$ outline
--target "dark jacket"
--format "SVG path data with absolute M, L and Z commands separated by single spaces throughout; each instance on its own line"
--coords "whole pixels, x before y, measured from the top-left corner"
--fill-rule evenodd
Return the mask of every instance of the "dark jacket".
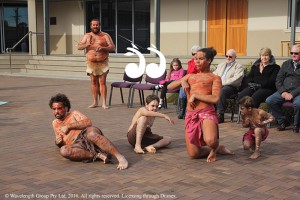
M 278 74 L 276 81 L 276 87 L 279 93 L 288 92 L 292 94 L 294 98 L 300 94 L 300 66 L 299 62 L 295 71 L 292 59 L 289 59 L 283 63 L 281 68 Z
M 270 60 L 270 62 L 263 70 L 261 74 L 260 71 L 260 67 L 261 59 L 256 60 L 251 69 L 247 77 L 247 80 L 250 82 L 258 84 L 262 87 L 260 88 L 270 89 L 274 91 L 275 92 L 276 91 L 276 87 L 275 84 L 277 75 L 280 69 L 280 66 L 275 63 L 275 60 L 273 56 L 272 56 Z

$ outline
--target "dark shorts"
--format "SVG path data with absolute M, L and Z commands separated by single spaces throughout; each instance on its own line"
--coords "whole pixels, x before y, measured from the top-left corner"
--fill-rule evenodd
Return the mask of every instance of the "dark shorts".
M 90 152 L 93 156 L 93 158 L 88 160 L 84 160 L 83 162 L 93 162 L 97 159 L 97 155 L 98 153 L 107 154 L 104 152 L 97 146 L 93 143 L 87 139 L 86 132 L 87 128 L 81 131 L 81 132 L 74 141 L 72 145 L 75 148 L 80 148 Z M 99 128 L 95 127 L 95 128 L 99 130 L 99 134 L 102 135 L 103 135 L 102 131 Z
M 142 140 L 141 144 L 142 148 L 146 147 L 155 143 L 163 139 L 163 137 L 156 134 L 153 134 L 150 127 L 147 127 L 143 137 Z M 135 147 L 136 139 L 136 133 L 127 133 L 127 137 L 130 144 L 134 147 Z

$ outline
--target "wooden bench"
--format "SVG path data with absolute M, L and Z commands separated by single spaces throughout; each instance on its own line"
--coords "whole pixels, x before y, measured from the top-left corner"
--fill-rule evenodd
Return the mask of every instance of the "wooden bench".
M 284 50 L 284 46 L 287 46 L 287 50 L 286 53 L 287 51 L 287 56 L 291 55 L 290 54 L 290 41 L 281 41 L 281 55 L 283 58 L 284 54 L 283 56 L 284 52 L 283 54 Z M 295 44 L 300 44 L 300 41 L 295 41 Z

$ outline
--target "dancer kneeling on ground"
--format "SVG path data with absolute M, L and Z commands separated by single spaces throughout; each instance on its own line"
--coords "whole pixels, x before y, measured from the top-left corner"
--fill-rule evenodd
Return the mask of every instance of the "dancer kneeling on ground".
M 210 66 L 217 52 L 212 48 L 203 48 L 197 52 L 194 58 L 196 67 L 201 71 L 196 74 L 189 74 L 185 76 L 180 80 L 172 82 L 168 87 L 168 89 L 175 89 L 180 87 L 181 84 L 188 97 L 188 105 L 185 120 L 185 136 L 187 149 L 189 156 L 193 159 L 199 158 L 207 156 L 207 162 L 214 162 L 216 159 L 216 153 L 223 154 L 234 154 L 232 151 L 219 144 L 219 137 L 218 120 L 214 105 L 219 102 L 222 85 L 221 78 L 210 71 Z
M 86 161 L 84 162 L 94 161 L 97 159 L 101 159 L 105 164 L 110 162 L 111 155 L 115 156 L 119 162 L 118 169 L 122 170 L 128 168 L 128 163 L 124 156 L 121 154 L 119 152 L 116 148 L 103 134 L 100 129 L 92 126 L 91 120 L 81 113 L 79 111 L 75 110 L 69 113 L 71 106 L 70 102 L 67 96 L 63 94 L 57 94 L 50 99 L 49 105 L 56 119 L 52 123 L 55 135 L 55 142 L 58 147 L 60 147 L 60 152 L 62 156 L 73 161 Z
M 250 150 L 253 154 L 248 158 L 253 159 L 254 159 L 258 158 L 261 154 L 260 152 L 260 148 L 261 142 L 265 140 L 268 136 L 269 132 L 266 126 L 266 124 L 267 124 L 275 120 L 275 118 L 270 114 L 261 109 L 254 108 L 254 101 L 252 97 L 248 96 L 243 96 L 239 101 L 239 105 L 242 117 L 243 123 L 242 122 L 243 127 L 249 127 L 249 131 L 244 134 L 243 139 L 243 146 L 244 150 Z
M 168 116 L 164 114 L 157 112 L 159 103 L 159 98 L 155 95 L 150 95 L 146 97 L 146 103 L 145 107 L 140 108 L 135 114 L 133 118 L 127 134 L 128 140 L 130 144 L 134 147 L 134 151 L 139 154 L 143 154 L 146 151 L 150 153 L 155 153 L 156 149 L 168 146 L 171 142 L 171 137 L 165 136 L 161 136 L 152 133 L 151 128 L 153 124 L 156 116 L 157 117 L 163 118 L 167 120 L 174 125 L 174 121 Z

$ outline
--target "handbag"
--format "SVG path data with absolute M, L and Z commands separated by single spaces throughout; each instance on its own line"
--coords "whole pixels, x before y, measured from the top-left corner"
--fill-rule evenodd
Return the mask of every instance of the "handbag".
M 249 82 L 248 85 L 249 88 L 255 91 L 261 88 L 261 84 L 253 83 L 254 82 Z

